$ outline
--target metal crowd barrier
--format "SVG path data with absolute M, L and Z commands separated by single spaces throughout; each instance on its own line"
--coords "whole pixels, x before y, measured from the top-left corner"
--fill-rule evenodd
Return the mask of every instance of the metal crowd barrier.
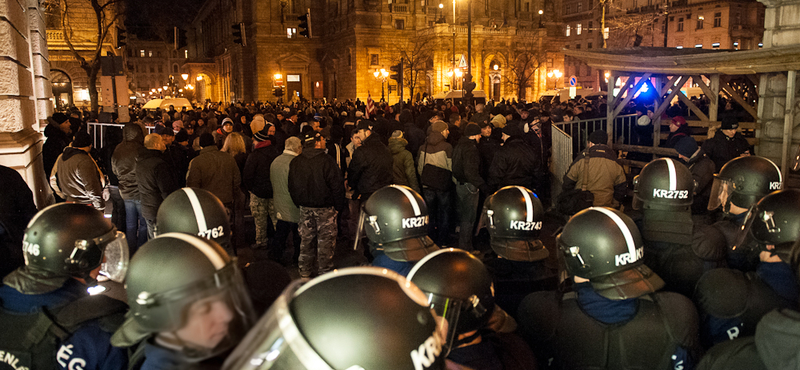
M 106 136 L 108 128 L 116 127 L 122 130 L 124 124 L 108 123 L 93 122 L 89 122 L 87 126 L 87 131 L 93 138 L 93 147 L 99 149 L 103 147 L 105 143 Z M 149 134 L 153 133 L 156 127 L 146 127 Z

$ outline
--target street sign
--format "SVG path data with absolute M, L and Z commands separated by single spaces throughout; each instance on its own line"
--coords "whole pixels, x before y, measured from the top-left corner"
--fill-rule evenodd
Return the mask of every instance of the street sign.
M 569 79 L 569 85 L 573 87 L 576 86 L 577 82 L 576 76 L 572 75 Z
M 467 63 L 464 55 L 462 53 L 460 61 L 458 65 L 458 68 L 467 68 Z

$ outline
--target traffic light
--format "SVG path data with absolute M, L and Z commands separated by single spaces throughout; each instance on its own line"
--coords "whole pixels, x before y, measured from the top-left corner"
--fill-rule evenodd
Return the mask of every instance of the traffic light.
M 284 92 L 283 87 L 276 87 L 273 92 L 274 96 L 278 97 L 282 97 L 284 94 Z
M 116 27 L 117 32 L 116 47 L 118 49 L 119 49 L 126 46 L 126 30 L 119 27 Z
M 390 67 L 391 73 L 390 78 L 396 81 L 399 89 L 403 89 L 403 75 L 404 65 L 404 61 L 401 57 L 401 62 L 397 64 Z
M 234 42 L 243 46 L 246 46 L 246 31 L 245 24 L 242 22 L 239 23 L 232 26 L 233 30 L 234 30 L 232 34 L 233 34 Z
M 175 50 L 179 50 L 184 48 L 188 46 L 188 42 L 186 34 L 186 31 L 178 27 L 174 27 L 174 45 L 173 45 Z
M 300 22 L 298 25 L 298 34 L 299 34 L 307 38 L 312 38 L 311 25 L 311 13 L 309 8 L 306 14 L 301 15 L 297 18 Z

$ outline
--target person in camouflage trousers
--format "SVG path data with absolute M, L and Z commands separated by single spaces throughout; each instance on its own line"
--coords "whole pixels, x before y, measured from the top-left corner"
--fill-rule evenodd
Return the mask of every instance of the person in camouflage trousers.
M 300 208 L 301 218 L 298 229 L 301 239 L 300 252 L 298 264 L 301 278 L 306 279 L 313 277 L 315 256 L 317 263 L 317 274 L 323 274 L 333 269 L 332 261 L 337 233 L 337 215 L 346 205 L 344 185 L 342 174 L 334 159 L 325 152 L 326 140 L 320 133 L 312 131 L 304 136 L 302 153 L 292 160 L 289 167 L 288 186 L 290 195 L 294 203 Z
M 315 259 L 319 275 L 333 270 L 333 259 L 336 240 L 338 234 L 336 221 L 338 213 L 333 207 L 322 208 L 306 207 L 300 207 L 302 220 L 299 225 L 299 233 L 301 237 L 301 244 L 298 264 L 300 269 L 300 276 L 305 278 L 312 275 Z

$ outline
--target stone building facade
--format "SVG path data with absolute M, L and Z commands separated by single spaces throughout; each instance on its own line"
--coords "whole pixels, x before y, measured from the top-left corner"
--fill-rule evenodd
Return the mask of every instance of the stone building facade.
M 584 0 L 564 0 L 562 10 L 563 30 L 566 40 L 564 47 L 568 49 L 585 49 L 602 48 L 604 39 L 603 25 L 608 29 L 607 48 L 621 48 L 637 46 L 745 50 L 760 48 L 764 28 L 765 6 L 755 0 L 687 0 L 669 1 L 666 7 L 664 2 L 655 0 L 624 0 L 612 1 Z M 595 89 L 604 84 L 602 71 L 595 71 L 579 61 L 568 57 L 565 61 L 565 76 L 575 75 L 579 86 Z M 606 14 L 603 20 L 602 5 L 606 3 Z
M 389 102 L 397 102 L 399 96 L 394 81 L 376 78 L 373 73 L 399 63 L 401 56 L 411 57 L 414 73 L 414 95 L 433 94 L 449 90 L 453 84 L 453 64 L 462 65 L 459 72 L 466 72 L 468 7 L 471 1 L 472 19 L 472 72 L 478 88 L 494 98 L 516 98 L 520 90 L 531 100 L 544 91 L 547 69 L 561 67 L 559 15 L 555 12 L 557 0 L 460 0 L 455 2 L 423 0 L 394 0 L 390 2 L 374 0 L 282 0 L 259 1 L 250 0 L 207 0 L 191 25 L 188 67 L 195 75 L 205 76 L 206 88 L 198 93 L 207 95 L 211 100 L 264 101 L 277 99 L 273 94 L 275 85 L 285 86 L 287 100 L 301 96 L 308 99 L 366 99 L 369 94 L 377 101 L 383 89 Z M 297 18 L 311 9 L 311 39 L 299 36 Z M 243 22 L 246 30 L 246 47 L 233 42 L 232 25 Z M 410 95 L 411 69 L 407 67 L 405 97 Z M 538 67 L 517 73 L 521 64 Z M 461 81 L 457 77 L 454 88 L 460 89 Z M 521 90 L 517 74 L 524 77 Z M 526 59 L 519 55 L 533 56 Z

